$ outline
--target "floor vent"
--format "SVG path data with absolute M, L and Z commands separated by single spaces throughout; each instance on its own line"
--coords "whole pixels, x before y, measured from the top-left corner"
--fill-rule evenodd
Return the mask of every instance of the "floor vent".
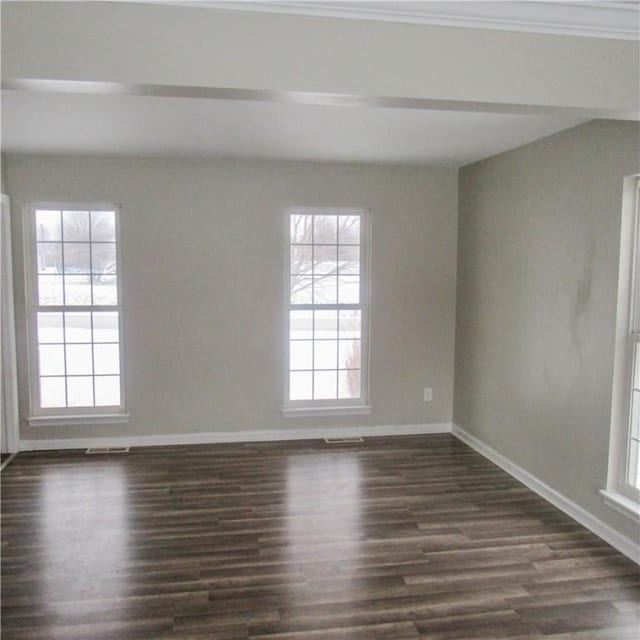
M 87 454 L 93 455 L 98 454 L 105 454 L 128 453 L 130 448 L 128 447 L 101 447 L 87 448 L 85 452 Z
M 364 438 L 360 437 L 345 437 L 341 438 L 335 437 L 325 438 L 324 441 L 327 444 L 333 445 L 336 444 L 343 444 L 362 443 Z

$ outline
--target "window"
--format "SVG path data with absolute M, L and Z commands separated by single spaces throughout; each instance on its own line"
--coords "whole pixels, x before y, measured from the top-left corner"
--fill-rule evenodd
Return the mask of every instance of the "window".
M 602 492 L 606 503 L 639 521 L 640 489 L 640 273 L 640 179 L 636 176 L 625 180 L 622 217 L 618 302 L 612 402 L 609 466 L 606 491 Z
M 368 327 L 368 214 L 361 210 L 296 209 L 289 213 L 287 310 L 288 322 L 288 346 L 285 415 L 324 413 L 368 413 L 367 399 Z
M 123 417 L 123 392 L 120 288 L 119 284 L 118 213 L 115 207 L 80 207 L 64 206 L 33 206 L 28 211 L 27 238 L 30 354 L 31 376 L 31 423 L 65 423 L 81 417 L 86 423 L 92 416 L 104 418 L 104 414 Z
M 639 460 L 640 438 L 640 267 L 640 234 L 639 199 L 640 181 L 636 180 L 633 202 L 633 249 L 631 259 L 632 266 L 630 277 L 630 313 L 628 314 L 627 343 L 628 360 L 631 364 L 630 373 L 627 377 L 626 385 L 629 390 L 628 424 L 626 429 L 624 465 L 622 486 L 637 498 L 640 497 L 640 469 Z

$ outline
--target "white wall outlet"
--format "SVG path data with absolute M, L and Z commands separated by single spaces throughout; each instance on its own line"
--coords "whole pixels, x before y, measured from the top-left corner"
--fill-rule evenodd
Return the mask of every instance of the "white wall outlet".
M 431 388 L 425 388 L 424 391 L 424 402 L 428 402 L 432 401 L 433 393 L 433 389 Z

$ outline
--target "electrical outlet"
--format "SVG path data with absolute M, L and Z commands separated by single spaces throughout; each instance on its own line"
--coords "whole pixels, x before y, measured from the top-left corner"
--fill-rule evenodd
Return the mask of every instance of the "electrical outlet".
M 428 402 L 432 401 L 433 393 L 433 392 L 432 388 L 425 388 L 424 391 L 424 402 Z

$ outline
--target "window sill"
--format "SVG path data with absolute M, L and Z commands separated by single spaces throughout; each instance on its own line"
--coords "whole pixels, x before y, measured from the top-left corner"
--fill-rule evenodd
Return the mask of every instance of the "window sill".
M 114 413 L 112 414 L 77 414 L 59 415 L 31 416 L 27 418 L 28 424 L 33 427 L 44 426 L 67 426 L 101 424 L 125 424 L 129 422 L 129 413 Z
M 292 417 L 334 416 L 365 415 L 370 415 L 372 410 L 371 405 L 364 405 L 350 406 L 346 405 L 344 406 L 329 406 L 307 407 L 292 407 L 284 408 L 280 411 L 285 418 Z
M 636 522 L 640 523 L 640 504 L 636 501 L 615 491 L 601 490 L 600 492 L 606 505 L 612 508 L 622 514 L 632 519 Z

